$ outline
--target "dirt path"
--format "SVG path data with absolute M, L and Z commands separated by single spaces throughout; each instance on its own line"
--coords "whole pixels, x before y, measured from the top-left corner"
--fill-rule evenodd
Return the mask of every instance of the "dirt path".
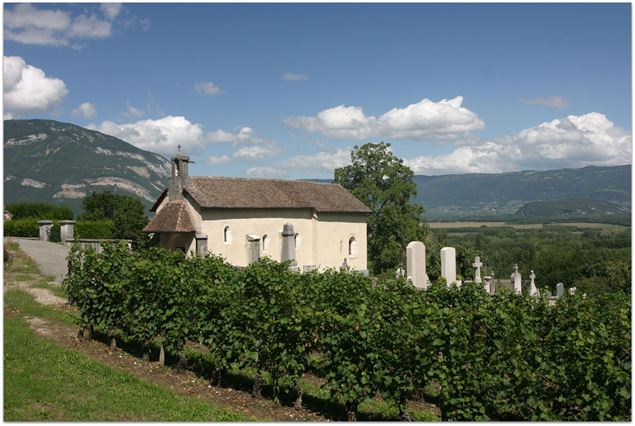
M 7 241 L 14 241 L 18 243 L 22 251 L 29 257 L 34 260 L 40 272 L 46 275 L 52 276 L 55 282 L 61 283 L 64 278 L 67 274 L 67 257 L 70 251 L 69 247 L 67 247 L 59 243 L 54 243 L 22 238 L 6 238 Z

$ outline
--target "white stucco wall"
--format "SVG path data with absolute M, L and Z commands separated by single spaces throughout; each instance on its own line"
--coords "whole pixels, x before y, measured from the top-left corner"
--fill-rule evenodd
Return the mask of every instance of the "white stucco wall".
M 237 266 L 247 266 L 250 261 L 249 242 L 246 235 L 254 235 L 260 237 L 260 256 L 268 256 L 277 261 L 281 261 L 282 249 L 282 231 L 284 224 L 290 223 L 299 237 L 299 245 L 296 249 L 296 262 L 301 269 L 306 265 L 316 265 L 322 270 L 329 268 L 339 269 L 345 257 L 351 269 L 360 270 L 367 269 L 367 240 L 366 215 L 347 213 L 316 213 L 311 209 L 201 209 L 188 197 L 190 212 L 198 232 L 208 236 L 208 250 L 225 258 L 228 262 Z M 192 234 L 188 237 L 180 237 L 163 234 L 160 242 L 170 249 L 187 244 L 187 252 L 196 253 L 196 244 Z M 357 255 L 349 256 L 349 241 L 352 236 L 357 242 Z M 230 227 L 232 239 L 229 243 L 224 243 L 224 230 L 226 226 Z M 267 251 L 263 246 L 263 235 L 269 239 Z M 167 198 L 157 207 L 157 214 L 167 202 Z M 191 238 L 191 242 L 183 239 Z

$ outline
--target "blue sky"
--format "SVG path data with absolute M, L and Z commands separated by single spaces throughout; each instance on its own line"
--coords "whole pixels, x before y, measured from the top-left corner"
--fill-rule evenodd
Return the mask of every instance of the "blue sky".
M 192 174 L 289 178 L 332 177 L 333 168 L 347 164 L 352 146 L 384 140 L 418 174 L 492 172 L 631 163 L 631 4 L 224 4 L 4 4 L 4 118 L 52 118 L 104 131 L 145 149 L 171 156 L 179 143 L 196 162 Z

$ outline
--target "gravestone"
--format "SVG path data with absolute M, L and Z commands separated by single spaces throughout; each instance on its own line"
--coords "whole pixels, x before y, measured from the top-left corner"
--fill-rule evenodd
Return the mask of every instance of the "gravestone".
M 570 295 L 574 295 L 576 291 L 576 287 L 572 287 L 570 288 L 569 289 L 569 293 Z
M 407 246 L 407 276 L 417 288 L 427 288 L 428 278 L 426 272 L 426 252 L 425 245 L 419 241 L 412 241 Z
M 51 230 L 53 225 L 53 221 L 49 220 L 41 220 L 37 222 L 39 226 L 39 240 L 44 241 L 49 241 L 50 239 Z
M 256 262 L 260 257 L 260 236 L 248 234 L 246 237 L 248 242 L 249 258 L 249 263 Z
M 282 234 L 282 249 L 281 262 L 291 260 L 291 266 L 295 266 L 296 253 L 294 240 L 295 234 L 293 227 L 293 225 L 286 223 L 288 224 L 284 224 Z
M 342 272 L 346 272 L 350 271 L 350 267 L 347 262 L 347 259 L 345 258 L 342 264 L 339 269 Z
M 484 288 L 487 294 L 492 294 L 492 290 L 491 292 L 492 286 L 492 276 L 485 276 L 483 277 L 484 283 Z
M 482 283 L 481 275 L 481 271 L 480 269 L 483 264 L 480 260 L 480 256 L 476 256 L 472 265 L 475 269 L 475 275 L 474 282 L 478 284 Z
M 535 284 L 535 274 L 533 270 L 531 270 L 530 277 L 530 285 L 529 294 L 532 296 L 539 296 L 540 294 Z
M 61 242 L 65 244 L 67 240 L 74 240 L 74 224 L 77 222 L 73 220 L 62 220 L 58 223 L 60 223 L 60 236 Z
M 443 247 L 440 252 L 441 262 L 441 277 L 445 278 L 448 286 L 456 282 L 456 252 L 455 248 L 451 247 Z
M 511 278 L 513 285 L 514 291 L 517 295 L 522 293 L 522 276 L 518 270 L 518 266 L 516 263 L 514 266 L 514 271 L 511 276 Z
M 556 285 L 556 297 L 560 298 L 561 297 L 564 295 L 564 284 L 561 282 Z
M 196 255 L 199 257 L 205 257 L 209 254 L 208 249 L 208 236 L 205 234 L 197 233 L 195 237 L 196 241 Z
M 397 279 L 402 278 L 405 276 L 405 271 L 402 266 L 400 266 L 396 269 L 395 274 L 395 276 Z

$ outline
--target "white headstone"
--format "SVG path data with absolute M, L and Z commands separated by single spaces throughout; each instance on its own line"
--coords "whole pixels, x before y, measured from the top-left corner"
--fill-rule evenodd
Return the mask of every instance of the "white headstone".
M 441 277 L 445 278 L 448 286 L 456 282 L 456 252 L 455 248 L 451 247 L 443 247 L 440 252 L 441 262 Z
M 530 277 L 530 287 L 529 294 L 532 296 L 539 296 L 540 294 L 535 284 L 535 274 L 533 270 L 531 270 Z
M 402 278 L 405 276 L 405 272 L 403 268 L 403 267 L 400 266 L 396 269 L 395 274 L 396 278 Z
M 407 278 L 410 279 L 417 288 L 427 288 L 428 278 L 426 272 L 426 251 L 425 246 L 422 242 L 416 241 L 412 241 L 407 246 L 407 266 L 406 268 Z
M 480 273 L 481 273 L 480 269 L 482 265 L 482 263 L 480 260 L 480 256 L 476 256 L 472 265 L 475 269 L 475 275 L 474 282 L 478 284 L 482 283 L 482 281 Z
M 570 295 L 574 295 L 576 291 L 576 287 L 572 287 L 570 288 L 569 289 L 569 293 Z
M 561 282 L 556 285 L 556 297 L 560 298 L 561 297 L 563 296 L 564 292 L 564 284 Z
M 511 278 L 512 281 L 514 286 L 514 290 L 516 294 L 521 294 L 522 292 L 522 281 L 521 279 L 522 277 L 518 270 L 518 266 L 516 263 L 514 266 L 514 273 L 512 273 Z

